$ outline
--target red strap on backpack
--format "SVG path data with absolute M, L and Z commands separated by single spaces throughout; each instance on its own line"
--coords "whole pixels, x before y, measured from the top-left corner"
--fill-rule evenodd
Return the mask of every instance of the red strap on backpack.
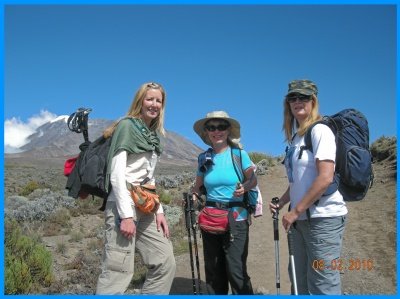
M 64 176 L 66 176 L 68 177 L 72 172 L 75 166 L 77 160 L 79 156 L 78 154 L 78 156 L 71 158 L 67 159 L 64 164 Z

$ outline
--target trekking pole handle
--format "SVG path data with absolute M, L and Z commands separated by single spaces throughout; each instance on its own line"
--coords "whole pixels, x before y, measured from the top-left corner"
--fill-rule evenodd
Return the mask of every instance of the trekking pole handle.
M 279 240 L 279 230 L 278 223 L 279 219 L 278 216 L 279 212 L 277 208 L 273 214 L 273 220 L 274 236 L 274 240 Z M 279 199 L 278 197 L 274 197 L 271 202 L 273 203 L 271 204 L 277 205 L 279 201 Z
M 271 204 L 278 205 L 279 202 L 279 198 L 278 197 L 273 197 L 275 198 L 272 198 L 271 202 L 273 203 Z M 273 219 L 278 219 L 279 211 L 278 207 L 273 214 Z
M 189 210 L 190 216 L 191 226 L 194 230 L 196 227 L 196 222 L 197 222 L 195 210 L 194 205 L 193 195 L 191 192 L 188 196 L 188 200 Z

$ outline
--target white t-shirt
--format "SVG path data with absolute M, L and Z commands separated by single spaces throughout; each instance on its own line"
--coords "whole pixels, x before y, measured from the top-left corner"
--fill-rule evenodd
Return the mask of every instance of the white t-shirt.
M 313 153 L 308 150 L 303 150 L 301 158 L 299 160 L 300 146 L 305 145 L 304 136 L 296 135 L 292 142 L 288 151 L 288 159 L 287 163 L 291 164 L 287 173 L 290 185 L 290 196 L 291 208 L 294 208 L 302 199 L 311 186 L 317 176 L 316 159 L 323 160 L 328 160 L 335 161 L 336 155 L 336 148 L 335 137 L 332 131 L 326 125 L 320 124 L 316 124 L 312 130 L 311 134 L 311 138 L 313 149 Z M 324 217 L 333 217 L 347 215 L 347 208 L 342 196 L 338 190 L 332 194 L 320 198 L 317 205 L 313 204 L 309 209 L 311 218 Z M 297 219 L 302 220 L 307 219 L 306 211 Z
M 138 185 L 147 177 L 151 178 L 148 184 L 156 184 L 153 175 L 156 164 L 158 158 L 154 152 L 148 152 L 137 154 L 129 154 L 124 150 L 119 150 L 112 159 L 110 181 L 112 186 L 111 191 L 107 200 L 110 201 L 115 201 L 119 215 L 121 219 L 131 217 L 136 218 L 133 200 L 127 187 L 126 182 L 128 182 L 134 185 Z M 157 213 L 163 213 L 163 208 L 161 204 L 160 205 Z

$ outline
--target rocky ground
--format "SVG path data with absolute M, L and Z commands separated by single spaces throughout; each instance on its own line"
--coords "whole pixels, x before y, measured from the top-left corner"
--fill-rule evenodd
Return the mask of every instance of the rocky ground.
M 375 182 L 364 201 L 348 203 L 349 214 L 344 239 L 342 261 L 346 268 L 342 273 L 343 290 L 344 294 L 395 294 L 397 286 L 396 242 L 397 238 L 396 186 L 395 169 L 392 164 L 386 163 L 374 164 Z M 42 234 L 42 242 L 53 255 L 53 266 L 55 277 L 55 283 L 44 292 L 55 294 L 93 294 L 100 264 L 102 235 L 103 215 L 94 208 L 91 213 L 72 213 L 68 223 L 68 230 L 61 230 L 60 234 L 49 234 L 45 222 L 33 229 Z M 276 294 L 276 282 L 275 267 L 276 263 L 272 221 L 267 206 L 272 197 L 281 195 L 285 189 L 287 180 L 282 166 L 278 165 L 258 178 L 264 201 L 264 215 L 253 220 L 250 235 L 250 244 L 248 262 L 248 269 L 254 288 L 258 294 Z M 35 178 L 46 186 L 50 176 L 53 182 L 52 188 L 64 187 L 65 179 L 59 172 L 59 162 L 38 165 L 34 163 L 30 166 L 25 163 L 6 161 L 5 188 L 6 197 L 20 190 L 19 183 Z M 182 241 L 176 252 L 177 270 L 175 279 L 170 294 L 193 294 L 193 283 L 184 224 L 182 219 L 171 230 Z M 280 226 L 280 238 L 279 242 L 281 294 L 289 294 L 290 287 L 287 272 L 288 253 L 286 235 Z M 198 237 L 199 257 L 203 292 L 205 291 L 201 239 Z M 134 294 L 136 286 L 132 285 L 128 292 Z M 181 189 L 174 194 L 180 194 Z M 352 263 L 354 268 L 349 267 Z

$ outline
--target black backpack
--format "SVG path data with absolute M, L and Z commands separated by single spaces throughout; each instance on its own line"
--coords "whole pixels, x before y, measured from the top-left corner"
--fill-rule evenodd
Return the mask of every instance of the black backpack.
M 305 135 L 305 146 L 301 147 L 299 158 L 301 158 L 301 154 L 303 150 L 309 150 L 313 152 L 311 140 L 311 130 L 317 123 L 322 123 L 328 126 L 334 132 L 336 139 L 336 155 L 335 176 L 333 181 L 324 194 L 325 195 L 333 194 L 338 188 L 345 201 L 355 201 L 362 200 L 373 183 L 372 156 L 369 149 L 369 133 L 368 122 L 365 116 L 360 112 L 354 109 L 345 109 L 331 116 L 324 116 L 322 120 L 316 122 L 308 129 Z
M 81 151 L 70 174 L 69 173 L 66 188 L 69 190 L 68 195 L 74 198 L 85 198 L 89 195 L 96 196 L 103 198 L 103 204 L 100 210 L 104 210 L 107 198 L 110 190 L 106 191 L 106 183 L 107 161 L 108 154 L 110 147 L 112 138 L 106 138 L 101 136 L 93 142 L 88 141 L 87 124 L 87 114 L 91 111 L 86 112 L 86 117 L 79 117 L 79 114 L 83 111 L 78 109 L 78 111 L 71 115 L 68 121 L 68 125 L 71 130 L 78 133 L 83 132 L 85 140 L 79 147 Z M 74 120 L 78 119 L 75 125 Z M 83 126 L 81 122 L 86 122 Z

